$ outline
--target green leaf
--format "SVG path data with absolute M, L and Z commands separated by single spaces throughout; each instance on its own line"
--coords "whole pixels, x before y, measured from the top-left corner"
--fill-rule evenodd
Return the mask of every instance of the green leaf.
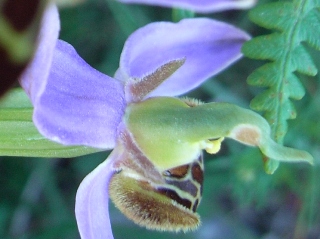
M 245 43 L 242 49 L 244 55 L 250 58 L 270 61 L 253 72 L 248 78 L 248 84 L 260 87 L 267 87 L 265 90 L 254 98 L 251 103 L 251 108 L 255 110 L 264 112 L 265 117 L 271 125 L 272 132 L 272 136 L 278 143 L 282 143 L 287 131 L 287 120 L 295 118 L 297 114 L 291 99 L 300 100 L 304 95 L 305 91 L 303 85 L 295 74 L 297 72 L 311 76 L 317 75 L 317 68 L 313 62 L 308 52 L 302 44 L 305 43 L 316 49 L 320 50 L 320 15 L 319 10 L 320 4 L 320 0 L 294 0 L 292 1 L 270 3 L 263 5 L 257 7 L 250 12 L 249 16 L 252 21 L 257 24 L 273 31 L 270 35 L 258 36 Z M 278 166 L 269 166 L 274 164 L 267 159 L 265 167 L 274 170 Z
M 312 11 L 302 20 L 302 24 L 309 27 L 302 27 L 298 30 L 300 31 L 299 34 L 300 35 L 302 39 L 308 39 L 308 44 L 309 42 L 310 46 L 320 50 L 320 29 L 318 24 L 320 21 L 320 15 L 319 11 Z
M 277 2 L 275 3 L 271 3 L 264 5 L 259 6 L 255 8 L 255 9 L 251 11 L 249 16 L 252 21 L 259 25 L 268 29 L 274 29 L 282 31 L 289 29 L 295 20 L 294 16 L 292 16 L 292 13 L 294 13 L 294 5 L 289 2 Z
M 286 43 L 284 38 L 283 40 L 283 36 L 277 33 L 273 33 L 275 34 L 269 35 L 256 37 L 249 41 L 244 44 L 242 50 L 248 58 L 249 57 L 255 59 L 271 60 L 273 61 L 282 56 L 283 50 L 286 46 Z
M 32 118 L 33 108 L 27 96 L 22 89 L 14 89 L 8 93 L 6 97 L 0 101 L 0 156 L 15 156 L 38 157 L 73 157 L 97 152 L 103 150 L 82 146 L 66 146 L 56 143 L 45 138 L 40 134 L 33 123 Z

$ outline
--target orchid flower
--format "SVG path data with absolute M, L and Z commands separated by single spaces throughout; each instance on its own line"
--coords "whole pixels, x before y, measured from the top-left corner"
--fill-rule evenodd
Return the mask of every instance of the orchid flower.
M 243 42 L 250 38 L 246 33 L 228 24 L 204 18 L 182 20 L 178 23 L 160 22 L 150 24 L 135 31 L 127 40 L 122 51 L 119 68 L 113 78 L 99 72 L 91 67 L 79 56 L 71 45 L 58 39 L 59 23 L 58 11 L 55 6 L 50 6 L 44 18 L 37 50 L 33 60 L 20 79 L 20 83 L 30 97 L 34 107 L 33 121 L 40 132 L 47 138 L 65 145 L 83 145 L 106 149 L 114 149 L 108 158 L 88 175 L 82 182 L 77 192 L 75 213 L 80 234 L 83 239 L 113 239 L 108 210 L 109 193 L 119 209 L 138 224 L 154 229 L 175 231 L 192 229 L 199 225 L 199 218 L 195 210 L 201 198 L 202 176 L 202 148 L 211 153 L 217 153 L 225 136 L 248 145 L 259 147 L 264 154 L 275 159 L 285 161 L 311 161 L 312 157 L 308 153 L 279 145 L 270 139 L 270 127 L 262 117 L 251 111 L 226 103 L 212 103 L 204 104 L 195 100 L 174 98 L 195 88 L 211 76 L 219 72 L 241 57 L 240 49 Z M 186 190 L 181 182 L 174 181 L 176 176 L 188 177 Z
M 256 2 L 256 0 L 119 0 L 120 2 L 127 3 L 132 3 L 152 5 L 174 8 L 180 8 L 202 13 L 216 12 L 225 10 L 238 9 L 244 9 L 252 7 Z

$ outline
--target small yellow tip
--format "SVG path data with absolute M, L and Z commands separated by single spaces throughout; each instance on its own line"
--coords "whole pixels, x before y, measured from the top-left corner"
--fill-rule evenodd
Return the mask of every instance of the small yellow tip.
M 215 154 L 220 151 L 222 141 L 224 140 L 224 137 L 221 137 L 221 138 L 214 140 L 208 140 L 205 142 L 205 146 L 204 149 L 205 149 L 207 153 L 211 154 Z

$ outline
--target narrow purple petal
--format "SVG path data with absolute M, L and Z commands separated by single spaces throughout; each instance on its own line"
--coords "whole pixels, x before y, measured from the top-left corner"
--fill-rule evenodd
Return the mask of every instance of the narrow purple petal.
M 225 23 L 205 18 L 197 18 L 193 19 L 185 19 L 177 23 L 162 22 L 156 23 L 152 23 L 134 32 L 128 39 L 123 50 L 120 61 L 120 67 L 115 77 L 125 82 L 129 77 L 140 79 L 158 69 L 159 67 L 172 60 L 185 59 L 185 63 L 161 85 L 148 96 L 171 96 L 183 94 L 199 85 L 208 78 L 218 73 L 224 69 L 242 56 L 240 49 L 242 45 L 249 37 L 246 33 L 235 27 Z
M 55 4 L 49 4 L 44 14 L 41 24 L 40 31 L 39 35 L 37 39 L 37 45 L 35 54 L 32 61 L 31 61 L 26 69 L 21 76 L 19 80 L 21 85 L 27 93 L 33 102 L 34 102 L 45 86 L 46 82 L 45 80 L 49 74 L 49 70 L 51 66 L 53 54 L 58 37 L 60 28 L 60 24 L 58 10 Z
M 33 101 L 34 107 L 34 114 L 33 119 L 39 131 L 48 138 L 63 144 L 72 145 L 84 145 L 101 148 L 113 148 L 115 144 L 117 127 L 122 117 L 125 105 L 124 99 L 123 84 L 107 76 L 92 68 L 82 59 L 81 59 L 72 46 L 65 42 L 58 40 L 55 50 L 49 76 L 47 79 L 41 79 L 47 83 L 42 89 L 38 89 L 37 96 Z
M 116 148 L 106 160 L 88 175 L 85 178 L 80 185 L 77 192 L 76 199 L 75 212 L 79 231 L 82 239 L 113 239 L 108 210 L 108 201 L 109 197 L 108 193 L 109 181 L 114 171 L 112 165 L 119 155 Z
M 256 0 L 119 0 L 120 2 L 127 3 L 133 3 L 153 5 L 166 7 L 187 9 L 193 11 L 203 13 L 214 12 L 232 9 L 243 9 L 252 7 L 256 2 Z

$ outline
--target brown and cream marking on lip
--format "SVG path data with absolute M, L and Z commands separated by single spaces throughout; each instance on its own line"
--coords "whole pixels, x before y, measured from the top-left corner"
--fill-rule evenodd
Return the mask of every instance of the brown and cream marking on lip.
M 200 223 L 199 215 L 195 212 L 201 200 L 203 177 L 203 166 L 202 155 L 199 155 L 192 163 L 180 166 L 160 172 L 156 170 L 154 166 L 133 143 L 131 138 L 128 133 L 124 133 L 122 138 L 123 148 L 123 153 L 120 161 L 115 164 L 118 171 L 111 179 L 109 186 L 110 197 L 118 209 L 130 219 L 136 223 L 149 229 L 165 231 L 186 231 L 196 229 Z

